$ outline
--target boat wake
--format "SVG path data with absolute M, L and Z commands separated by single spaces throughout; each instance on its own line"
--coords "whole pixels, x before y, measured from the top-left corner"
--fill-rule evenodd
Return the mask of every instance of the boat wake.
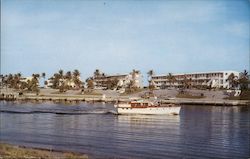
M 79 115 L 96 114 L 116 114 L 118 113 L 114 110 L 89 110 L 73 111 L 68 111 L 52 110 L 35 110 L 27 111 L 11 110 L 0 110 L 0 113 L 4 113 L 21 114 L 43 114 L 41 113 L 53 114 L 70 115 Z

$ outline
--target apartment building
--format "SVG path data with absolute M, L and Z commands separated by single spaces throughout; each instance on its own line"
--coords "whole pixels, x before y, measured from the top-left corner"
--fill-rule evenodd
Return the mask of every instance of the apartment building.
M 158 75 L 152 76 L 151 81 L 156 87 L 156 88 L 175 87 L 183 87 L 185 82 L 188 82 L 190 86 L 197 87 L 203 87 L 210 86 L 213 88 L 224 88 L 228 89 L 231 88 L 232 84 L 229 82 L 228 77 L 232 74 L 234 74 L 235 78 L 239 78 L 239 75 L 240 73 L 236 71 L 216 71 L 212 72 L 202 72 L 186 73 L 176 74 L 172 74 L 172 80 L 171 81 L 169 75 Z
M 59 86 L 63 85 L 61 84 L 63 83 L 68 86 L 72 88 L 77 88 L 77 84 L 75 83 L 73 79 L 59 79 Z M 45 88 L 52 88 L 53 86 L 54 81 L 55 77 L 52 77 L 48 79 L 45 83 Z M 81 80 L 80 75 L 78 78 L 80 82 Z
M 108 87 L 108 82 L 116 81 L 117 83 L 117 87 L 121 88 L 125 88 L 127 87 L 133 82 L 134 87 L 141 88 L 143 87 L 142 78 L 142 76 L 140 72 L 138 71 L 133 72 L 124 74 L 108 75 L 101 75 L 94 77 L 92 77 L 95 87 L 95 89 L 107 89 Z

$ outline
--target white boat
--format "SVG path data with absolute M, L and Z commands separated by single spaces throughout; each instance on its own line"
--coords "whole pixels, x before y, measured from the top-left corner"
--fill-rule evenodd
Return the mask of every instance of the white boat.
M 152 115 L 156 114 L 161 115 L 165 114 L 174 115 L 178 115 L 180 112 L 181 107 L 174 104 L 171 104 L 161 105 L 158 103 L 151 102 L 147 101 L 131 101 L 133 102 L 125 103 L 119 103 L 114 105 L 114 106 L 116 109 L 118 114 L 122 115 L 123 114 L 143 114 Z

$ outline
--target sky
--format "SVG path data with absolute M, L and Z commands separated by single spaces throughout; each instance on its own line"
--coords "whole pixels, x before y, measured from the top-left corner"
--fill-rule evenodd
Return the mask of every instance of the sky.
M 16 73 L 20 72 L 25 76 L 29 76 L 33 73 L 39 73 L 46 72 L 48 78 L 60 69 L 66 71 L 78 69 L 83 79 L 92 75 L 96 68 L 108 74 L 126 73 L 134 69 L 140 70 L 144 76 L 152 68 L 156 74 L 197 72 L 208 71 L 233 70 L 238 71 L 249 70 L 250 34 L 250 0 L 244 0 L 163 0 L 148 0 L 108 1 L 97 0 L 93 1 L 81 0 L 1 0 L 1 74 Z

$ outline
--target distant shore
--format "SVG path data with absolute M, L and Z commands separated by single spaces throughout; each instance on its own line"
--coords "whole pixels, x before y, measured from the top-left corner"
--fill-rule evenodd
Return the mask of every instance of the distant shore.
M 33 158 L 48 159 L 46 158 L 55 159 L 59 159 L 57 158 L 64 159 L 87 159 L 88 157 L 87 155 L 76 153 L 70 152 L 58 151 L 46 149 L 31 148 L 22 146 L 12 145 L 13 144 L 0 143 L 0 158 Z
M 138 92 L 134 94 L 124 95 L 118 95 L 115 91 L 111 91 L 99 90 L 92 94 L 83 94 L 79 91 L 72 91 L 65 93 L 57 93 L 57 90 L 47 89 L 43 89 L 39 94 L 31 93 L 24 93 L 21 95 L 17 92 L 13 90 L 6 90 L 1 89 L 1 95 L 0 100 L 4 100 L 31 101 L 42 101 L 67 102 L 71 103 L 72 102 L 103 102 L 107 103 L 122 102 L 128 102 L 134 99 L 142 99 L 141 97 L 147 90 Z M 204 94 L 204 97 L 195 98 L 196 96 L 190 96 L 193 98 L 176 98 L 176 90 L 156 90 L 155 92 L 157 100 L 163 103 L 171 103 L 183 105 L 200 105 L 223 106 L 250 106 L 250 100 L 231 100 L 225 99 L 221 91 L 215 91 L 193 90 L 190 92 L 193 94 Z M 154 98 L 150 98 L 153 100 Z

